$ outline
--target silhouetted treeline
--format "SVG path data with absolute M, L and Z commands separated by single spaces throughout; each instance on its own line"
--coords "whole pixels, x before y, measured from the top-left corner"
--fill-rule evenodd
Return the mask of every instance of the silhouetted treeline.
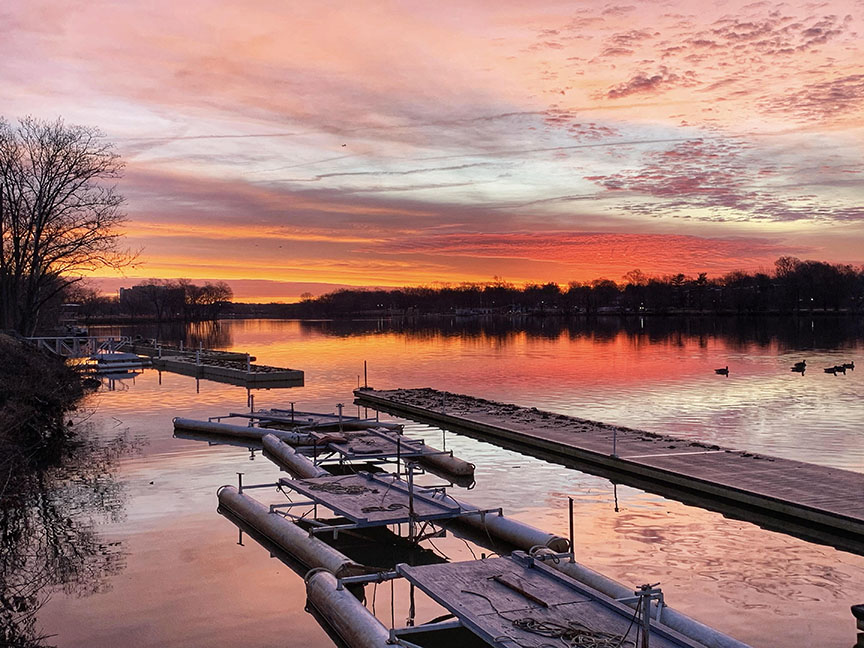
M 232 289 L 225 282 L 205 283 L 202 287 L 185 280 L 150 279 L 129 288 L 121 288 L 117 297 L 110 297 L 99 294 L 95 291 L 83 291 L 75 300 L 80 304 L 79 314 L 86 322 L 123 320 L 184 321 L 189 322 L 215 320 L 227 312 L 233 297 Z
M 735 271 L 718 278 L 708 278 L 706 273 L 690 276 L 680 274 L 652 278 L 637 270 L 628 272 L 623 283 L 600 278 L 586 283 L 572 282 L 566 286 L 553 283 L 520 287 L 500 280 L 485 284 L 467 283 L 457 286 L 404 288 L 389 290 L 343 290 L 289 305 L 271 305 L 275 315 L 301 317 L 333 317 L 354 315 L 411 314 L 443 314 L 466 315 L 497 314 L 655 314 L 700 313 L 755 314 L 811 312 L 860 312 L 864 307 L 864 268 L 784 257 L 776 261 L 772 273 Z M 235 314 L 244 314 L 245 308 L 236 308 Z M 248 313 L 261 316 L 264 312 Z
M 796 350 L 853 347 L 864 344 L 864 318 L 820 314 L 815 317 L 769 317 L 749 316 L 709 317 L 678 315 L 662 317 L 620 316 L 616 315 L 598 316 L 541 317 L 526 315 L 511 317 L 485 316 L 474 317 L 442 316 L 426 316 L 414 318 L 385 318 L 358 320 L 344 318 L 301 321 L 300 325 L 304 331 L 342 338 L 397 334 L 410 341 L 427 342 L 451 338 L 489 343 L 501 348 L 527 338 L 555 341 L 563 337 L 572 340 L 587 340 L 601 345 L 625 338 L 635 345 L 650 344 L 665 344 L 682 347 L 695 341 L 701 346 L 706 346 L 713 340 L 721 340 L 726 348 L 745 351 L 753 346 L 766 347 L 776 346 L 782 350 Z

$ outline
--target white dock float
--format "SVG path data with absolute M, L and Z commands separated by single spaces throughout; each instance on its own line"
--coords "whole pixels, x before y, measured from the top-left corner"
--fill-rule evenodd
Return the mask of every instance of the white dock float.
M 211 421 L 202 421 L 177 417 L 173 419 L 173 423 L 175 431 L 193 432 L 217 436 L 221 435 L 233 438 L 246 438 L 260 441 L 266 434 L 270 434 L 291 445 L 309 445 L 313 443 L 313 438 L 307 433 L 292 432 L 283 430 L 235 425 Z
M 312 478 L 328 476 L 329 472 L 317 466 L 305 456 L 269 432 L 262 437 L 262 445 L 265 456 L 295 477 L 300 478 Z
M 305 578 L 307 594 L 309 601 L 345 643 L 350 648 L 391 648 L 390 633 L 376 617 L 356 598 L 352 595 L 349 589 L 341 587 L 336 577 L 331 572 L 320 570 L 312 570 Z
M 352 561 L 343 554 L 307 532 L 278 513 L 272 512 L 267 506 L 240 492 L 234 486 L 222 486 L 217 492 L 219 505 L 256 530 L 287 553 L 309 568 L 324 568 L 331 572 L 340 576 L 358 575 L 371 572 L 370 570 Z
M 706 648 L 703 644 L 680 634 L 650 614 L 640 615 L 639 624 L 634 624 L 633 610 L 614 599 L 556 571 L 524 554 L 518 553 L 508 557 L 424 566 L 397 565 L 396 572 L 448 610 L 467 628 L 488 645 L 497 648 L 538 648 L 555 645 L 583 645 L 636 646 L 636 636 L 644 631 L 649 634 L 651 648 Z M 627 597 L 634 598 L 634 589 L 627 589 Z M 566 643 L 570 639 L 582 641 L 582 644 Z M 643 601 L 652 600 L 649 595 Z
M 709 648 L 749 648 L 749 646 L 674 609 L 664 605 L 661 616 L 665 625 Z M 545 563 L 570 577 L 612 598 L 620 599 L 632 596 L 632 589 L 575 561 L 571 562 L 564 558 L 557 561 L 549 560 Z M 554 553 L 546 549 L 540 549 L 532 553 L 536 556 L 550 555 Z M 631 608 L 635 607 L 636 602 L 624 602 Z

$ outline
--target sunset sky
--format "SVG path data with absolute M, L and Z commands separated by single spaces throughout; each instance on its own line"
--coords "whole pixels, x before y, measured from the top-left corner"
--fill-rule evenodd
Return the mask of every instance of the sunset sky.
M 5 0 L 0 5 L 0 115 L 11 120 L 26 114 L 101 127 L 128 163 L 118 189 L 126 196 L 128 246 L 141 250 L 140 265 L 102 285 L 112 289 L 150 276 L 229 280 L 239 300 L 290 300 L 307 291 L 317 294 L 342 285 L 379 286 L 491 280 L 495 275 L 515 283 L 620 278 L 634 267 L 651 274 L 769 268 L 779 255 L 864 264 L 864 51 L 864 0 L 817 2 L 516 2 L 511 0 L 368 2 L 49 0 Z

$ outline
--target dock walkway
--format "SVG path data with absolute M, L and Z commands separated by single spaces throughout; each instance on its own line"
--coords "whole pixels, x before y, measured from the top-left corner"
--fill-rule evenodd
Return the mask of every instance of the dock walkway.
M 523 407 L 429 389 L 403 389 L 384 391 L 358 388 L 355 392 L 358 404 L 408 418 L 467 432 L 542 457 L 563 457 L 600 469 L 594 471 L 674 498 L 690 501 L 691 497 L 678 497 L 679 492 L 710 500 L 735 503 L 732 515 L 864 555 L 864 474 L 728 448 Z M 663 486 L 659 491 L 651 485 Z
M 397 565 L 397 572 L 458 618 L 461 623 L 490 646 L 497 648 L 541 648 L 562 645 L 618 646 L 632 648 L 637 645 L 638 628 L 633 632 L 634 613 L 631 608 L 518 552 L 512 556 L 463 562 L 419 566 Z M 703 644 L 690 639 L 651 619 L 651 648 L 704 648 Z
M 193 349 L 127 339 L 122 347 L 125 351 L 150 357 L 153 367 L 157 369 L 208 380 L 252 388 L 269 388 L 304 386 L 304 372 L 300 370 L 253 364 L 255 357 L 249 354 L 202 348 Z

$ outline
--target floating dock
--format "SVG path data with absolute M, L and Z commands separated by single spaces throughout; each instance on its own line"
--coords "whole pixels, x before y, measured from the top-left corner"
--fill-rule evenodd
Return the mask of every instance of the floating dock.
M 641 645 L 668 648 L 748 648 L 741 643 L 666 606 L 660 590 L 648 584 L 634 590 L 596 573 L 574 561 L 571 541 L 505 516 L 500 508 L 481 508 L 454 498 L 444 486 L 418 486 L 416 462 L 406 458 L 406 474 L 368 473 L 328 474 L 274 434 L 299 442 L 340 434 L 297 427 L 286 430 L 191 421 L 187 424 L 199 432 L 226 427 L 228 433 L 259 434 L 266 453 L 296 478 L 261 484 L 223 486 L 217 491 L 220 512 L 299 573 L 306 573 L 307 593 L 317 619 L 351 648 L 366 648 L 399 645 L 409 648 L 444 645 L 541 648 L 553 640 L 609 648 L 635 647 L 641 634 Z M 388 629 L 360 603 L 365 585 L 399 578 L 407 580 L 411 602 L 407 627 Z M 421 542 L 445 536 L 448 531 L 493 550 L 500 558 L 448 563 L 421 547 Z M 414 624 L 415 589 L 450 612 L 452 620 Z M 279 490 L 287 500 L 266 505 L 247 495 L 249 489 Z M 331 511 L 336 517 L 319 517 L 319 509 Z M 388 443 L 376 452 L 389 455 Z M 409 561 L 393 561 L 400 555 L 409 555 Z M 387 553 L 382 562 L 378 557 L 381 548 Z
M 362 388 L 354 391 L 357 404 L 500 443 L 521 452 L 572 465 L 660 494 L 710 508 L 778 530 L 864 555 L 864 474 L 795 461 L 576 418 L 570 416 L 429 389 L 403 389 L 383 391 Z
M 152 341 L 126 340 L 121 347 L 124 351 L 149 357 L 154 368 L 199 378 L 251 388 L 275 388 L 304 386 L 304 372 L 300 370 L 253 364 L 256 358 L 250 354 L 209 349 L 192 349 L 176 346 L 157 344 Z
M 641 625 L 634 624 L 634 611 L 628 606 L 558 572 L 524 553 L 518 552 L 508 557 L 435 565 L 418 566 L 398 565 L 397 573 L 453 614 L 460 623 L 488 645 L 497 648 L 541 648 L 552 645 L 575 645 L 636 647 L 638 638 L 648 625 L 651 648 L 703 648 L 704 645 L 675 632 L 649 613 Z M 394 637 L 409 637 L 419 626 L 395 632 Z
M 567 540 L 503 516 L 500 509 L 481 509 L 454 499 L 440 488 L 419 487 L 394 475 L 361 474 L 290 480 L 282 478 L 277 484 L 290 501 L 267 506 L 248 496 L 244 490 L 274 487 L 272 483 L 218 489 L 219 510 L 271 551 L 273 546 L 310 570 L 306 576 L 307 592 L 321 619 L 351 648 L 393 645 L 412 647 L 427 645 L 421 634 L 438 641 L 455 633 L 460 639 L 457 645 L 540 648 L 551 638 L 589 640 L 596 643 L 572 644 L 634 648 L 637 633 L 650 634 L 652 646 L 666 648 L 748 648 L 739 642 L 666 606 L 660 590 L 647 584 L 635 590 L 611 581 L 573 561 Z M 520 548 L 508 557 L 449 563 L 425 554 L 411 555 L 420 562 L 395 564 L 395 569 L 378 567 L 347 557 L 334 543 L 348 536 L 369 541 L 377 529 L 387 546 L 397 547 L 400 540 L 415 544 L 444 534 L 434 526 L 462 520 L 484 528 L 488 545 L 500 553 L 503 544 Z M 410 583 L 412 602 L 414 587 L 451 612 L 453 621 L 437 622 L 387 630 L 350 592 L 362 597 L 362 586 L 402 577 Z M 319 506 L 340 514 L 338 518 L 309 517 L 309 508 L 317 512 Z M 409 536 L 394 536 L 388 529 L 408 524 Z M 298 501 L 286 491 L 292 491 L 309 499 Z M 299 506 L 307 512 L 292 512 Z
M 186 357 L 190 355 L 194 357 L 196 350 L 173 345 L 155 344 L 151 341 L 127 340 L 122 345 L 123 350 L 140 355 L 148 356 L 152 358 L 160 356 L 169 357 L 179 356 Z M 238 362 L 255 361 L 255 357 L 245 353 L 208 349 L 198 349 L 203 358 L 234 361 Z
M 304 385 L 304 371 L 254 364 L 246 361 L 200 358 L 193 354 L 190 356 L 152 357 L 152 364 L 154 368 L 199 378 L 254 388 L 295 387 Z
M 273 414 L 272 409 L 261 412 L 237 413 L 214 417 L 207 421 L 178 418 L 173 419 L 175 435 L 191 437 L 204 435 L 203 440 L 216 441 L 223 436 L 234 440 L 243 439 L 261 442 L 268 433 L 295 448 L 296 453 L 270 445 L 268 456 L 285 468 L 285 462 L 295 463 L 297 458 L 292 455 L 299 454 L 311 457 L 317 467 L 327 467 L 335 462 L 341 465 L 356 462 L 395 463 L 398 473 L 403 462 L 416 461 L 428 470 L 445 478 L 464 481 L 472 479 L 475 468 L 474 464 L 454 456 L 452 451 L 442 451 L 428 445 L 421 439 L 412 439 L 401 434 L 402 425 L 348 418 L 337 421 L 324 414 L 309 416 L 307 412 L 292 412 L 291 417 Z M 247 423 L 241 426 L 223 421 L 239 418 Z M 249 447 L 260 447 L 259 443 Z
M 290 429 L 299 428 L 318 430 L 337 429 L 341 431 L 346 430 L 365 430 L 371 428 L 386 428 L 396 431 L 401 431 L 404 427 L 400 424 L 389 422 L 381 422 L 376 419 L 366 419 L 334 413 L 327 413 L 311 412 L 292 409 L 288 410 L 272 408 L 256 410 L 251 412 L 232 412 L 225 416 L 211 417 L 210 421 L 220 421 L 227 418 L 243 418 L 263 427 Z

